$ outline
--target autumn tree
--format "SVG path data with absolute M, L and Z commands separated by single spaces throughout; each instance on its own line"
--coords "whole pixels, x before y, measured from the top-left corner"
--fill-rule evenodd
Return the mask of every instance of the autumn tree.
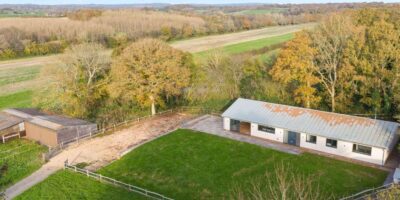
M 116 57 L 113 63 L 111 71 L 111 83 L 109 87 L 109 91 L 113 98 L 116 98 L 128 104 L 138 104 L 143 107 L 151 107 L 152 114 L 156 114 L 156 105 L 163 106 L 168 98 L 179 96 L 182 94 L 184 88 L 189 85 L 190 77 L 190 69 L 192 62 L 191 56 L 173 48 L 161 41 L 153 39 L 143 39 L 130 45 L 123 50 L 120 55 Z
M 106 89 L 106 77 L 110 68 L 110 60 L 109 56 L 104 54 L 105 48 L 99 44 L 91 43 L 85 43 L 77 45 L 73 45 L 67 49 L 65 53 L 60 58 L 60 64 L 47 66 L 42 70 L 42 77 L 45 79 L 50 79 L 49 83 L 37 95 L 34 101 L 37 106 L 47 110 L 58 111 L 74 117 L 87 118 L 91 119 L 95 118 L 97 107 L 101 106 L 104 100 L 107 96 Z
M 270 75 L 276 80 L 284 84 L 294 88 L 293 93 L 296 102 L 308 108 L 318 103 L 320 99 L 317 95 L 315 85 L 321 81 L 317 75 L 317 68 L 314 63 L 314 58 L 316 53 L 315 49 L 311 47 L 311 42 L 309 37 L 306 32 L 301 32 L 296 34 L 294 39 L 288 42 L 281 51 L 273 67 L 270 71 Z
M 400 48 L 398 44 L 400 43 L 400 25 L 397 20 L 400 19 L 400 12 L 377 9 L 365 9 L 354 13 L 354 20 L 360 30 L 358 35 L 351 40 L 350 39 L 345 59 L 346 64 L 354 68 L 357 72 L 355 82 L 357 86 L 355 91 L 360 98 L 359 101 L 368 109 L 375 113 L 392 113 L 400 110 L 400 100 L 398 92 L 400 89 Z
M 193 81 L 190 88 L 187 93 L 187 98 L 192 101 L 200 101 L 214 99 L 233 99 L 239 97 L 240 93 L 240 82 L 243 76 L 243 72 L 242 67 L 243 60 L 239 57 L 233 58 L 226 54 L 218 50 L 216 50 L 209 53 L 202 61 L 196 71 L 196 76 Z
M 331 111 L 335 112 L 336 104 L 336 100 L 338 93 L 340 82 L 345 81 L 338 75 L 344 70 L 343 65 L 344 49 L 346 48 L 347 40 L 351 37 L 353 28 L 349 17 L 338 14 L 334 14 L 324 19 L 322 23 L 318 25 L 314 32 L 310 35 L 313 42 L 313 46 L 316 50 L 315 63 L 316 61 L 316 71 L 322 84 L 330 99 L 330 103 Z

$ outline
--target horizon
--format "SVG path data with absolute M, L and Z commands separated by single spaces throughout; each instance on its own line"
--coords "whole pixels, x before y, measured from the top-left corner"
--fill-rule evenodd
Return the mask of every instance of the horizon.
M 267 1 L 263 0 L 252 0 L 248 1 L 244 0 L 236 0 L 232 1 L 220 0 L 208 0 L 200 2 L 192 0 L 161 0 L 155 1 L 117 0 L 113 1 L 107 0 L 80 0 L 57 1 L 49 0 L 43 0 L 38 3 L 38 1 L 32 0 L 0 0 L 0 5 L 41 5 L 45 6 L 60 5 L 147 5 L 162 4 L 177 5 L 181 4 L 196 5 L 232 5 L 255 4 L 261 4 L 265 5 L 282 4 L 280 5 L 289 4 L 328 4 L 351 3 L 399 3 L 400 0 L 386 0 L 382 1 L 364 0 L 352 0 L 348 1 L 338 0 L 321 0 L 317 1 L 313 0 L 286 0 L 282 1 L 278 0 L 271 0 Z

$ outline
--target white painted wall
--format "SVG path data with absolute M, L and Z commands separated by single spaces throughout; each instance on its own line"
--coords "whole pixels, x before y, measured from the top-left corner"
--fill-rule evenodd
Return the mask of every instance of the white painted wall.
M 230 130 L 230 118 L 224 117 L 223 120 L 223 128 L 226 130 Z
M 337 148 L 333 148 L 326 146 L 326 140 L 327 138 L 319 136 L 317 136 L 317 140 L 316 144 L 306 142 L 306 135 L 305 133 L 301 133 L 300 142 L 300 147 L 311 149 L 323 152 L 341 156 L 350 158 L 376 164 L 381 165 L 383 160 L 385 161 L 387 157 L 388 156 L 384 154 L 388 154 L 386 150 L 378 148 L 372 147 L 371 155 L 366 155 L 353 152 L 353 143 L 342 141 L 338 141 L 337 144 Z
M 284 143 L 283 142 L 284 134 L 284 130 L 279 128 L 275 128 L 275 134 L 270 133 L 258 130 L 258 124 L 254 123 L 251 123 L 251 135 L 257 137 L 265 139 L 273 140 L 276 141 Z
M 352 151 L 353 145 L 354 144 L 350 142 L 340 141 L 337 142 L 337 148 L 326 147 L 326 137 L 317 136 L 317 143 L 315 144 L 306 142 L 306 134 L 301 132 L 300 141 L 300 147 L 306 148 L 327 153 L 337 155 L 375 164 L 382 165 L 382 161 L 386 161 L 389 155 L 389 151 L 380 148 L 372 147 L 371 156 L 367 155 L 356 153 Z M 254 123 L 251 123 L 251 136 L 275 141 L 284 143 L 284 130 L 279 128 L 275 128 L 275 134 L 270 133 L 261 131 L 258 130 L 258 124 Z M 224 117 L 223 120 L 223 128 L 226 130 L 230 130 L 230 118 Z

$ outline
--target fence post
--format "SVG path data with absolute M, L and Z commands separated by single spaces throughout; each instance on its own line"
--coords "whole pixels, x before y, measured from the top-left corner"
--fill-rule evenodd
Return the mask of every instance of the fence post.
M 78 167 L 74 166 L 74 171 L 77 172 L 77 168 Z
M 102 176 L 103 175 L 99 174 L 99 179 L 101 183 L 102 180 Z
M 90 170 L 86 169 L 86 175 L 89 176 L 89 171 Z

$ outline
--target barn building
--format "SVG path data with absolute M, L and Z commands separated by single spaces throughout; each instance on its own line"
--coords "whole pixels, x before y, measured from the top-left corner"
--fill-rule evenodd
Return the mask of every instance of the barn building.
M 48 146 L 53 147 L 63 143 L 67 143 L 77 138 L 85 137 L 97 131 L 97 125 L 83 120 L 54 115 L 45 114 L 35 109 L 7 109 L 0 113 L 0 136 L 4 135 L 3 142 L 10 137 L 22 136 Z
M 400 134 L 399 123 L 334 113 L 265 102 L 239 98 L 222 114 L 223 119 L 224 129 L 239 133 L 296 146 L 367 162 L 380 165 L 384 165 L 386 161 L 397 142 Z

